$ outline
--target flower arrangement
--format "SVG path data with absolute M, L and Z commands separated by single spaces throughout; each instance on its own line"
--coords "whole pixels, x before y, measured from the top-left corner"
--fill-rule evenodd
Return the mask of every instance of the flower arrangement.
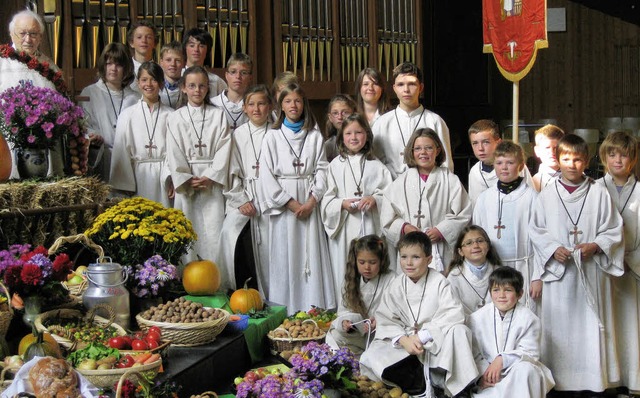
M 51 148 L 61 138 L 66 136 L 79 137 L 85 135 L 84 114 L 82 108 L 76 105 L 63 95 L 53 89 L 34 86 L 31 81 L 20 81 L 19 85 L 8 89 L 0 94 L 0 109 L 4 117 L 0 117 L 0 128 L 4 131 L 7 141 L 19 148 Z
M 164 289 L 169 283 L 178 279 L 178 275 L 177 268 L 164 259 L 159 255 L 154 255 L 142 264 L 139 264 L 134 267 L 130 266 L 126 266 L 126 270 L 129 275 L 128 281 L 132 281 L 131 291 L 138 297 L 144 298 L 151 297 L 156 297 L 160 296 Z
M 58 254 L 53 261 L 49 258 L 47 249 L 40 245 L 31 251 L 31 244 L 13 245 L 7 250 L 0 251 L 0 275 L 5 284 L 12 293 L 25 297 L 38 295 L 49 302 L 60 301 L 69 294 L 61 283 L 71 271 L 73 265 L 66 253 Z
M 4 44 L 0 46 L 0 57 L 11 59 L 24 63 L 28 68 L 37 71 L 41 75 L 53 83 L 57 90 L 61 93 L 66 93 L 67 89 L 61 71 L 52 69 L 49 63 L 45 62 L 41 62 L 36 58 L 32 57 L 23 51 L 17 51 L 10 45 Z
M 160 203 L 141 197 L 135 197 L 121 201 L 96 217 L 92 225 L 85 233 L 90 238 L 97 244 L 103 247 L 106 254 L 121 263 L 127 265 L 138 264 L 141 259 L 147 259 L 157 254 L 170 263 L 177 264 L 181 256 L 186 253 L 197 237 L 191 223 L 180 209 L 166 208 Z
M 322 381 L 315 379 L 307 381 L 294 378 L 292 373 L 288 372 L 284 374 L 270 374 L 261 379 L 253 381 L 246 381 L 241 383 L 237 386 L 236 397 L 241 398 L 294 398 L 307 397 L 322 398 L 323 386 Z

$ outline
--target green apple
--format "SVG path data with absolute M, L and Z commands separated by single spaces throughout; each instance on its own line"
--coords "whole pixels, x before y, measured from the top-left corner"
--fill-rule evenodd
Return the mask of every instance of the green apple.
M 84 281 L 83 277 L 79 275 L 75 275 L 69 280 L 67 282 L 68 285 L 76 285 L 80 284 Z

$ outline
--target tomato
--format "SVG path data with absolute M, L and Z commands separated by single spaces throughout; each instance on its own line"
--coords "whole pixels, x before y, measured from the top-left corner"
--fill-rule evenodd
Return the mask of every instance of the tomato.
M 133 340 L 134 339 L 130 336 L 121 336 L 125 343 L 125 345 L 124 349 L 131 349 L 131 344 Z
M 162 334 L 161 329 L 157 326 L 151 326 L 148 330 L 148 332 L 152 332 L 152 331 L 157 333 L 161 336 Z
M 143 331 L 139 331 L 134 333 L 134 339 L 143 340 L 145 338 L 145 334 Z
M 159 333 L 150 330 L 147 334 L 144 340 L 153 340 L 157 342 L 158 343 L 160 343 L 161 339 L 161 337 Z
M 124 338 L 120 337 L 113 337 L 108 340 L 108 346 L 112 348 L 119 349 L 124 349 L 126 344 L 126 342 Z
M 115 367 L 118 368 L 127 368 L 132 367 L 135 362 L 135 361 L 131 355 L 127 355 L 123 357 L 116 363 Z
M 132 349 L 137 351 L 138 350 L 145 350 L 149 349 L 149 348 L 147 344 L 144 340 L 136 339 L 132 341 Z
M 147 338 L 145 341 L 148 347 L 148 349 L 153 349 L 158 347 L 159 345 L 159 343 L 155 340 Z

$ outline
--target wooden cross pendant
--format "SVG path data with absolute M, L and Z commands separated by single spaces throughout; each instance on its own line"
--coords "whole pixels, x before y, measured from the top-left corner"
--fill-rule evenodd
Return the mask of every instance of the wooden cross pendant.
M 207 146 L 205 143 L 204 145 L 200 139 L 199 138 L 197 146 L 196 144 L 195 147 L 198 148 L 199 156 L 203 156 L 202 148 Z
M 255 170 L 255 176 L 256 178 L 259 177 L 259 162 L 258 160 L 254 166 L 250 166 Z
M 417 214 L 413 216 L 413 217 L 417 219 L 417 225 L 418 229 L 421 229 L 421 219 L 426 217 L 422 214 L 421 210 L 418 210 Z
M 506 228 L 504 224 L 503 226 L 501 223 L 501 220 L 498 220 L 498 225 L 494 226 L 494 229 L 497 229 L 497 239 L 501 239 L 501 230 Z
M 293 165 L 296 169 L 296 172 L 299 176 L 300 174 L 300 168 L 304 166 L 304 163 L 301 162 L 299 158 L 296 158 L 293 163 Z
M 569 232 L 570 235 L 573 235 L 574 239 L 574 245 L 577 245 L 578 243 L 578 235 L 580 235 L 584 233 L 578 229 L 577 225 L 574 225 L 573 231 Z
M 418 324 L 417 322 L 414 322 L 413 331 L 414 329 L 414 334 L 418 334 L 419 329 Z
M 145 145 L 145 148 L 148 149 L 149 153 L 149 157 L 152 158 L 153 156 L 153 149 L 154 149 L 158 148 L 154 145 L 152 140 L 150 140 L 148 145 Z
M 355 197 L 356 196 L 361 197 L 363 193 L 359 187 L 358 188 L 356 192 L 354 192 Z

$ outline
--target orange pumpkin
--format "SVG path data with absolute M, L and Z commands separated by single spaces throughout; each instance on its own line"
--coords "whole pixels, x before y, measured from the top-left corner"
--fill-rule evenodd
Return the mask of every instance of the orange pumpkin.
M 24 336 L 21 340 L 18 347 L 18 355 L 23 355 L 32 344 L 37 342 L 38 338 L 37 334 L 30 333 Z M 50 334 L 45 332 L 43 335 L 43 344 L 48 345 L 57 358 L 62 358 L 62 354 L 59 346 L 57 342 Z
M 201 259 L 187 264 L 184 270 L 182 279 L 185 290 L 188 294 L 197 296 L 202 295 L 212 295 L 219 289 L 221 282 L 221 277 L 217 265 L 211 261 Z
M 230 308 L 235 313 L 247 313 L 252 310 L 259 311 L 263 309 L 263 302 L 259 292 L 256 289 L 248 288 L 247 282 L 252 278 L 249 278 L 245 283 L 243 288 L 237 290 L 230 296 Z

